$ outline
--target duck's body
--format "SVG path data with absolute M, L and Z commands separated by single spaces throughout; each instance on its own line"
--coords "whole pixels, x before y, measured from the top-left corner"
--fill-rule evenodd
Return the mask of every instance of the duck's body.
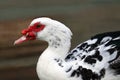
M 120 32 L 113 32 L 105 33 L 97 35 L 86 41 L 80 44 L 75 48 L 71 51 L 69 51 L 71 42 L 71 37 L 72 33 L 69 28 L 68 28 L 63 24 L 55 20 L 53 20 L 49 18 L 38 18 L 34 20 L 33 20 L 28 29 L 22 31 L 22 33 L 24 36 L 16 41 L 15 44 L 16 44 L 20 43 L 24 41 L 38 39 L 47 41 L 49 45 L 48 46 L 48 47 L 41 55 L 38 61 L 37 66 L 37 72 L 40 79 L 41 80 L 119 80 L 120 78 L 120 56 L 119 58 L 120 52 Z

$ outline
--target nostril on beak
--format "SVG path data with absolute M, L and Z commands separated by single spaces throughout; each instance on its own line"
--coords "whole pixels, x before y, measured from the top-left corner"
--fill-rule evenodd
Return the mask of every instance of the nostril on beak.
M 36 37 L 36 33 L 34 32 L 30 32 L 26 34 L 27 39 L 28 38 L 32 37 L 32 38 Z
M 25 29 L 21 31 L 21 34 L 26 35 L 28 31 L 29 30 Z
M 35 37 L 36 33 L 35 35 L 35 32 L 30 32 L 29 34 L 30 36 Z
M 27 34 L 25 35 L 28 40 L 32 40 L 36 39 L 36 33 L 34 32 L 27 32 L 29 33 L 25 33 Z

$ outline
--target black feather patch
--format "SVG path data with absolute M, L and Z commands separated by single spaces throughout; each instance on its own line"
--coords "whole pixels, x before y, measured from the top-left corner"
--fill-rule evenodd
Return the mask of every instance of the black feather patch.
M 100 80 L 103 76 L 104 78 L 105 73 L 105 69 L 101 69 L 98 75 L 97 73 L 96 73 L 89 69 L 84 68 L 81 66 L 79 66 L 78 69 L 74 70 L 73 71 L 71 75 L 71 77 L 75 77 L 73 76 L 79 77 L 81 74 L 82 79 L 85 80 Z
M 99 51 L 97 49 L 96 52 L 92 55 L 88 55 L 85 59 L 84 61 L 88 63 L 88 64 L 92 64 L 96 63 L 96 59 L 97 60 L 101 61 L 102 60 L 102 56 L 101 56 Z

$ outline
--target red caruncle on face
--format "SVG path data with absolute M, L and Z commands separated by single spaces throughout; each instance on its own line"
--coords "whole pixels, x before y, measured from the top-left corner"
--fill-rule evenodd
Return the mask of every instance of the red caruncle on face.
M 29 26 L 27 29 L 23 29 L 21 32 L 23 36 L 17 40 L 16 40 L 14 44 L 18 44 L 23 42 L 26 41 L 31 40 L 35 40 L 36 39 L 36 35 L 38 31 L 39 32 L 43 30 L 45 26 L 45 25 L 40 24 L 40 22 L 36 22 L 38 23 L 34 23 L 34 24 Z
M 28 29 L 25 29 L 21 31 L 22 35 L 26 35 L 26 39 L 27 38 L 31 40 L 35 39 L 36 37 L 36 33 L 43 30 L 45 26 L 41 24 L 38 22 L 34 24 L 29 26 Z
M 38 32 L 44 29 L 45 25 L 43 25 L 38 22 L 36 23 L 31 26 L 29 26 L 29 31 L 33 31 Z

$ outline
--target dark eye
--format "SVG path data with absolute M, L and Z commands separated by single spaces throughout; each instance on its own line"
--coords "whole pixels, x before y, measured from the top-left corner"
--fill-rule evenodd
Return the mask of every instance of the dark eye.
M 37 25 L 36 28 L 40 28 L 41 26 L 42 25 Z

